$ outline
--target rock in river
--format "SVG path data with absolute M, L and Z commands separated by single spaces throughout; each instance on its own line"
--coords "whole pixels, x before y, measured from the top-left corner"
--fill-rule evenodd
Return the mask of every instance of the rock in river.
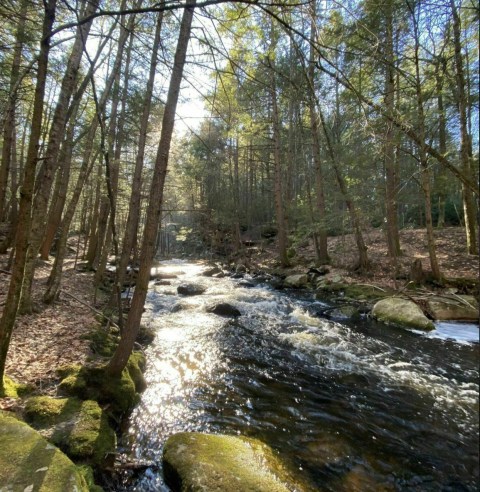
M 204 286 L 198 284 L 188 283 L 182 283 L 182 284 L 178 286 L 177 290 L 178 294 L 182 295 L 189 296 L 199 295 L 204 293 L 206 289 Z
M 292 490 L 303 491 L 308 490 L 294 481 L 284 465 L 268 446 L 255 439 L 234 436 L 197 433 L 180 433 L 172 436 L 167 440 L 163 454 L 163 464 L 166 481 L 173 491 L 202 491 L 243 492 L 287 492 Z
M 292 275 L 288 276 L 285 278 L 284 283 L 285 287 L 298 288 L 303 288 L 307 286 L 308 282 L 308 278 L 306 274 L 295 274 L 297 275 Z
M 207 306 L 206 311 L 209 313 L 217 314 L 218 315 L 228 317 L 236 317 L 241 316 L 241 312 L 234 306 L 230 304 L 221 302 Z
M 372 311 L 372 316 L 376 319 L 388 323 L 396 324 L 427 331 L 435 329 L 433 322 L 427 318 L 419 307 L 412 301 L 405 299 L 394 297 L 379 300 L 375 305 Z
M 472 296 L 460 296 L 458 295 L 453 297 L 433 297 L 427 301 L 428 308 L 433 318 L 437 320 L 446 320 L 469 321 L 479 322 L 479 308 L 476 299 Z

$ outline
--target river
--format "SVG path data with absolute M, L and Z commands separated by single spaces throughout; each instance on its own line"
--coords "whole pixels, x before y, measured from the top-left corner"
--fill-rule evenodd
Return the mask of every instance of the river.
M 151 287 L 143 320 L 156 330 L 156 338 L 147 350 L 147 388 L 131 417 L 120 450 L 127 456 L 157 464 L 132 477 L 117 477 L 116 491 L 170 491 L 163 481 L 161 465 L 162 446 L 169 435 L 181 431 L 198 431 L 253 436 L 269 444 L 317 491 L 476 491 L 479 485 L 478 450 L 479 345 L 478 325 L 440 324 L 435 332 L 429 335 L 384 325 L 365 318 L 354 322 L 325 320 L 317 315 L 325 306 L 309 292 L 277 291 L 265 284 L 247 284 L 252 279 L 212 278 L 201 276 L 205 264 L 172 260 L 161 263 L 160 271 L 178 276 L 168 285 Z M 234 304 L 243 315 L 235 319 L 224 318 L 205 311 L 206 305 L 219 301 Z M 208 289 L 201 295 L 185 297 L 177 295 L 176 286 L 185 281 L 201 284 Z

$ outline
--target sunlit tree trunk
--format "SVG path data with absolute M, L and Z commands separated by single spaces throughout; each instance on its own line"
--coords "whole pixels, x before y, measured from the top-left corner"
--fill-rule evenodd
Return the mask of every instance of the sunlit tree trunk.
M 151 266 L 155 253 L 155 245 L 161 214 L 164 184 L 167 171 L 171 141 L 174 127 L 175 115 L 191 29 L 194 6 L 197 0 L 192 0 L 192 7 L 184 9 L 169 87 L 163 118 L 160 140 L 156 158 L 150 193 L 142 244 L 141 260 L 135 289 L 125 328 L 122 333 L 121 339 L 117 348 L 107 367 L 107 372 L 113 376 L 119 376 L 126 365 L 133 348 L 138 332 L 147 292 Z

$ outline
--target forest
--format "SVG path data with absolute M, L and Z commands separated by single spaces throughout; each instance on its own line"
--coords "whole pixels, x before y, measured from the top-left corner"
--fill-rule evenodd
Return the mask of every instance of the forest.
M 350 0 L 343 2 L 312 0 L 159 0 L 5 0 L 0 7 L 0 253 L 1 257 L 0 394 L 7 393 L 6 369 L 12 337 L 19 321 L 57 304 L 66 290 L 65 271 L 73 256 L 83 272 L 90 272 L 89 297 L 83 304 L 119 329 L 119 341 L 104 363 L 107 378 L 120 378 L 131 362 L 141 328 L 154 262 L 161 258 L 179 257 L 221 262 L 239 273 L 251 269 L 254 254 L 273 265 L 274 273 L 325 270 L 341 266 L 363 283 L 371 283 L 378 260 L 368 239 L 377 233 L 387 276 L 395 287 L 405 277 L 434 289 L 451 287 L 452 268 L 445 272 L 442 261 L 454 252 L 438 245 L 448 236 L 469 264 L 468 275 L 478 269 L 479 165 L 479 6 L 472 0 Z M 424 265 L 405 255 L 410 230 L 421 231 Z M 335 255 L 332 244 L 351 237 L 351 257 Z M 126 309 L 123 289 L 134 276 L 134 289 Z

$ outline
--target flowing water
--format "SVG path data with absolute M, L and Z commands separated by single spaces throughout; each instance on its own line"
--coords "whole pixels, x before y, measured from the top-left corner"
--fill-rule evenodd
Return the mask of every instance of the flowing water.
M 162 478 L 161 459 L 163 445 L 168 436 L 179 431 L 199 431 L 253 436 L 269 444 L 314 490 L 331 491 L 407 490 L 412 491 L 472 491 L 478 488 L 478 369 L 479 355 L 478 326 L 443 323 L 430 335 L 384 325 L 365 318 L 355 322 L 325 320 L 317 315 L 325 306 L 309 293 L 275 291 L 265 284 L 248 285 L 244 279 L 202 277 L 203 264 L 178 261 L 162 262 L 161 272 L 178 275 L 169 286 L 153 286 L 148 297 L 144 321 L 156 330 L 156 338 L 148 350 L 147 389 L 131 417 L 123 448 L 127 455 L 157 464 L 117 485 L 115 490 L 146 491 L 169 491 Z M 243 315 L 234 320 L 207 313 L 204 307 L 219 301 L 232 303 Z M 184 297 L 177 295 L 176 286 L 185 281 L 201 284 L 208 289 L 201 296 Z

